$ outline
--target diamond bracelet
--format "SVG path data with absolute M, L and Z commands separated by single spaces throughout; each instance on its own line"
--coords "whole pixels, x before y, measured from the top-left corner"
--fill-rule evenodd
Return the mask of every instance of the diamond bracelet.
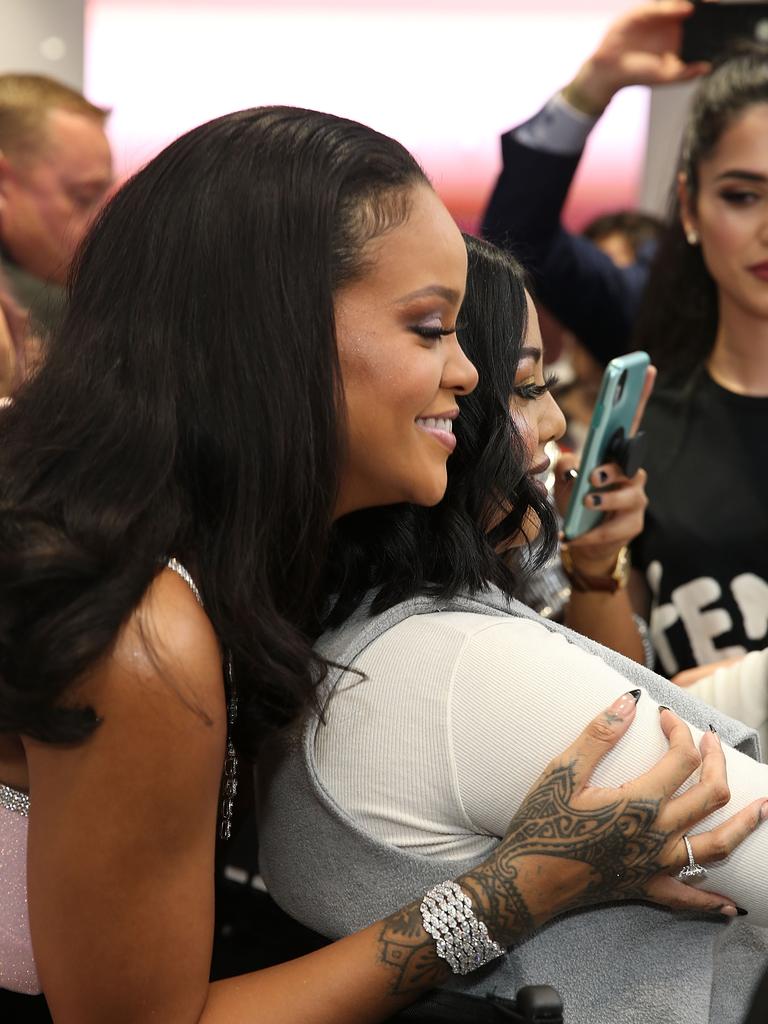
M 473 912 L 471 900 L 455 881 L 445 881 L 434 886 L 424 896 L 420 908 L 424 930 L 435 939 L 437 955 L 446 961 L 454 974 L 464 975 L 505 954 L 505 949 L 491 938 L 485 924 L 477 919 Z

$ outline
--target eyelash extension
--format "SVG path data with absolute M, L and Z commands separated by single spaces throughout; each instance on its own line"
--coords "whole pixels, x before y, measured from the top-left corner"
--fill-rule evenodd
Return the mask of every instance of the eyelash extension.
M 553 389 L 558 384 L 559 380 L 557 373 L 548 374 L 543 385 L 533 384 L 516 385 L 513 392 L 516 396 L 525 400 L 535 400 L 540 398 Z
M 420 325 L 414 325 L 409 329 L 423 338 L 432 339 L 439 339 L 443 337 L 452 335 L 461 330 L 464 325 L 460 323 L 457 323 L 451 327 L 428 327 Z

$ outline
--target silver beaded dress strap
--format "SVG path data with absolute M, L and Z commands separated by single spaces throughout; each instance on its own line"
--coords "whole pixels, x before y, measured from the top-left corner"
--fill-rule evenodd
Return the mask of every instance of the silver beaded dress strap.
M 237 698 L 231 656 L 228 650 L 224 656 L 224 671 L 227 694 L 227 715 L 228 719 L 227 742 L 221 793 L 219 836 L 226 841 L 231 837 L 233 806 L 238 784 L 237 780 L 238 760 L 232 736 L 232 732 L 237 718 Z M 204 608 L 204 604 L 198 588 L 186 568 L 173 557 L 167 561 L 167 567 L 183 579 L 191 589 L 200 606 Z
M 0 807 L 20 814 L 28 817 L 30 804 L 30 799 L 28 794 L 0 782 Z

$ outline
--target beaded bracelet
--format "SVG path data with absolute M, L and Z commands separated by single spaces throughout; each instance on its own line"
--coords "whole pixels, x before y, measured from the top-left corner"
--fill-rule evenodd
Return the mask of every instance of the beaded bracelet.
M 431 888 L 425 895 L 420 906 L 424 930 L 435 939 L 437 955 L 446 961 L 454 974 L 464 975 L 505 954 L 505 949 L 490 938 L 486 925 L 475 917 L 470 899 L 455 881 L 445 881 Z

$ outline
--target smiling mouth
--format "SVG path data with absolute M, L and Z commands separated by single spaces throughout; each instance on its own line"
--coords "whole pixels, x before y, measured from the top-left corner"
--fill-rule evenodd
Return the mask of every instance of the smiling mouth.
M 419 428 L 430 435 L 441 444 L 450 452 L 454 450 L 457 442 L 453 430 L 453 423 L 451 419 L 445 418 L 427 417 L 429 418 L 417 418 L 416 423 Z

